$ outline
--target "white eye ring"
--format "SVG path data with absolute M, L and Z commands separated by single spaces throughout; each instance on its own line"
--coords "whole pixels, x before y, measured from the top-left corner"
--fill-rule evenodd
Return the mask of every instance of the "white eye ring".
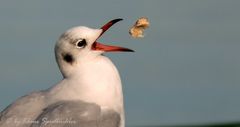
M 84 48 L 87 44 L 85 39 L 80 39 L 78 40 L 77 40 L 76 44 L 77 48 Z

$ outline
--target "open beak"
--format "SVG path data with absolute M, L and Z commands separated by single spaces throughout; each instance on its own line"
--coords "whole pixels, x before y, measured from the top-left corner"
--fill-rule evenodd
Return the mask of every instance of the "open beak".
M 116 46 L 107 45 L 100 43 L 96 41 L 92 44 L 92 50 L 99 50 L 107 52 L 135 52 L 132 50 L 127 48 Z M 112 25 L 124 19 L 115 19 L 108 22 L 108 23 L 101 27 L 102 31 L 98 38 L 96 40 L 102 36 L 104 32 L 108 30 Z

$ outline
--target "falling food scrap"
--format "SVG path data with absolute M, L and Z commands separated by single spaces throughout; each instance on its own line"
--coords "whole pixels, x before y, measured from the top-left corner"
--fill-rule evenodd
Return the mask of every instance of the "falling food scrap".
M 137 38 L 144 37 L 144 35 L 143 34 L 145 29 L 149 27 L 150 23 L 149 24 L 148 18 L 144 17 L 140 17 L 142 18 L 139 18 L 136 22 L 131 28 L 129 31 L 129 33 L 132 37 Z

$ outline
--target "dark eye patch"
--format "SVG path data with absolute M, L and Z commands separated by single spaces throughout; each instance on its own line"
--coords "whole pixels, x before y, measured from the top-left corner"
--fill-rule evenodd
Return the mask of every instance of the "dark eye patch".
M 66 61 L 68 63 L 72 64 L 74 61 L 74 59 L 72 55 L 68 53 L 62 55 L 65 62 Z

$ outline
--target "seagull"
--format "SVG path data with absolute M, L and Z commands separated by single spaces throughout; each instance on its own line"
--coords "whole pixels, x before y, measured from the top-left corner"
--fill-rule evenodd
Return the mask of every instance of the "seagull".
M 63 79 L 50 88 L 41 91 L 33 92 L 18 99 L 3 110 L 0 114 L 0 127 L 125 127 L 125 121 L 123 97 L 121 80 L 117 69 L 108 57 L 104 56 L 103 53 L 108 52 L 135 52 L 132 50 L 127 48 L 116 46 L 107 45 L 97 42 L 97 39 L 103 35 L 112 25 L 122 20 L 123 19 L 114 19 L 104 25 L 99 29 L 94 29 L 83 26 L 74 27 L 68 30 L 61 35 L 55 45 L 55 54 L 58 65 L 63 77 Z

